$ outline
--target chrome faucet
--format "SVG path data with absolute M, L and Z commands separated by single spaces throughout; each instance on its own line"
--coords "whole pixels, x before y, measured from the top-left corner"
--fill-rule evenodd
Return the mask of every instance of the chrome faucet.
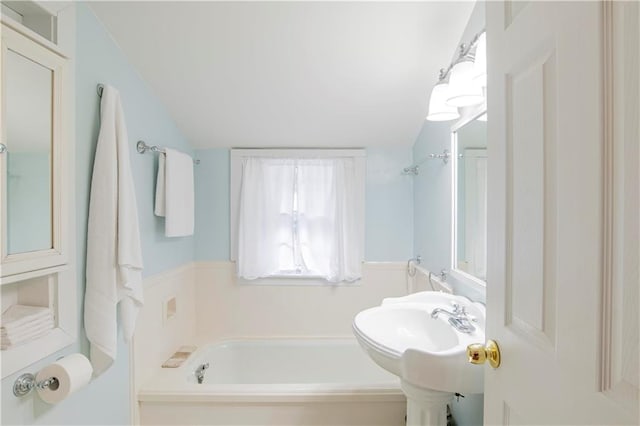
M 194 373 L 196 377 L 198 384 L 202 384 L 204 380 L 205 376 L 205 370 L 209 368 L 209 363 L 206 363 L 199 365 L 196 369 Z
M 450 312 L 442 308 L 437 308 L 432 311 L 431 316 L 432 318 L 436 319 L 440 313 L 446 314 L 449 316 L 448 320 L 449 324 L 453 326 L 457 330 L 463 333 L 470 333 L 474 332 L 476 328 L 471 322 L 476 320 L 474 318 L 469 316 L 466 311 L 465 307 L 455 303 L 453 305 L 453 312 Z

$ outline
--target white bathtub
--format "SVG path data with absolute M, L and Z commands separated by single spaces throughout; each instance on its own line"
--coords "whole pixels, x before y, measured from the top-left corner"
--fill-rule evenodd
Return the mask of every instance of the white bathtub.
M 138 395 L 141 425 L 173 424 L 256 425 L 404 425 L 406 399 L 400 389 L 399 380 L 373 363 L 353 339 L 274 339 L 270 340 L 245 340 L 227 341 L 203 346 L 179 369 L 162 369 L 153 380 L 143 387 Z M 197 366 L 208 362 L 210 366 L 206 372 L 204 384 L 198 384 L 193 373 Z

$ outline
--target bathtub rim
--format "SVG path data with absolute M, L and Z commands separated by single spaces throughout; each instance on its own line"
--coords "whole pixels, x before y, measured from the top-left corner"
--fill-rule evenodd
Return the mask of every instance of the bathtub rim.
M 190 357 L 179 368 L 157 368 L 155 374 L 137 392 L 136 399 L 140 402 L 188 402 L 247 403 L 266 402 L 273 403 L 322 402 L 382 402 L 404 401 L 405 397 L 400 387 L 400 380 L 353 385 L 348 383 L 256 384 L 208 384 L 200 385 L 190 382 L 186 379 L 195 361 L 212 346 L 244 342 L 295 341 L 317 342 L 322 341 L 335 341 L 348 342 L 360 346 L 354 336 L 275 336 L 273 337 L 233 337 L 214 339 L 197 339 L 196 343 L 198 347 Z M 367 353 L 362 355 L 368 357 Z

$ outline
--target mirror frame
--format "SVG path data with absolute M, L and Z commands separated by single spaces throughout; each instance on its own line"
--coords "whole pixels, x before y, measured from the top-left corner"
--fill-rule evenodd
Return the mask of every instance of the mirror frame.
M 464 109 L 459 120 L 454 123 L 451 127 L 451 145 L 450 150 L 452 154 L 451 196 L 451 209 L 452 213 L 451 228 L 451 245 L 450 274 L 455 280 L 463 283 L 475 289 L 483 291 L 486 289 L 487 282 L 457 268 L 456 262 L 457 254 L 458 192 L 458 167 L 459 157 L 457 139 L 457 132 L 463 127 L 483 115 L 487 113 L 486 102 L 482 104 Z
M 7 219 L 7 179 L 1 179 L 0 192 L 0 206 L 1 229 L 0 254 L 2 284 L 51 273 L 61 269 L 69 260 L 67 247 L 69 243 L 64 237 L 69 225 L 65 219 L 68 215 L 69 203 L 69 196 L 63 193 L 68 187 L 68 173 L 65 166 L 71 153 L 67 152 L 65 142 L 68 138 L 68 128 L 63 106 L 66 102 L 63 96 L 67 92 L 64 88 L 68 72 L 67 66 L 68 58 L 60 52 L 45 44 L 33 39 L 29 40 L 2 21 L 2 43 L 1 47 L 2 63 L 6 64 L 6 57 L 9 50 L 17 53 L 35 62 L 52 71 L 52 120 L 51 183 L 52 187 L 51 202 L 51 217 L 52 247 L 48 249 L 12 254 L 8 254 L 7 239 L 8 224 Z M 2 100 L 0 114 L 4 122 L 6 104 L 1 92 L 5 84 L 5 69 L 0 69 L 0 96 Z M 0 154 L 0 176 L 6 176 L 8 155 Z M 6 126 L 3 126 L 1 140 L 6 142 Z

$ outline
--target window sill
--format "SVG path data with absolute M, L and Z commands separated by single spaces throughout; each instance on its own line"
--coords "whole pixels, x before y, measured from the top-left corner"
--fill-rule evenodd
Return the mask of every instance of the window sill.
M 275 286 L 314 286 L 331 287 L 354 286 L 360 286 L 361 280 L 350 282 L 346 281 L 336 282 L 329 282 L 318 276 L 295 276 L 283 275 L 281 276 L 274 276 L 266 278 L 259 278 L 252 280 L 245 279 L 240 277 L 237 278 L 237 283 L 241 285 L 252 285 Z

